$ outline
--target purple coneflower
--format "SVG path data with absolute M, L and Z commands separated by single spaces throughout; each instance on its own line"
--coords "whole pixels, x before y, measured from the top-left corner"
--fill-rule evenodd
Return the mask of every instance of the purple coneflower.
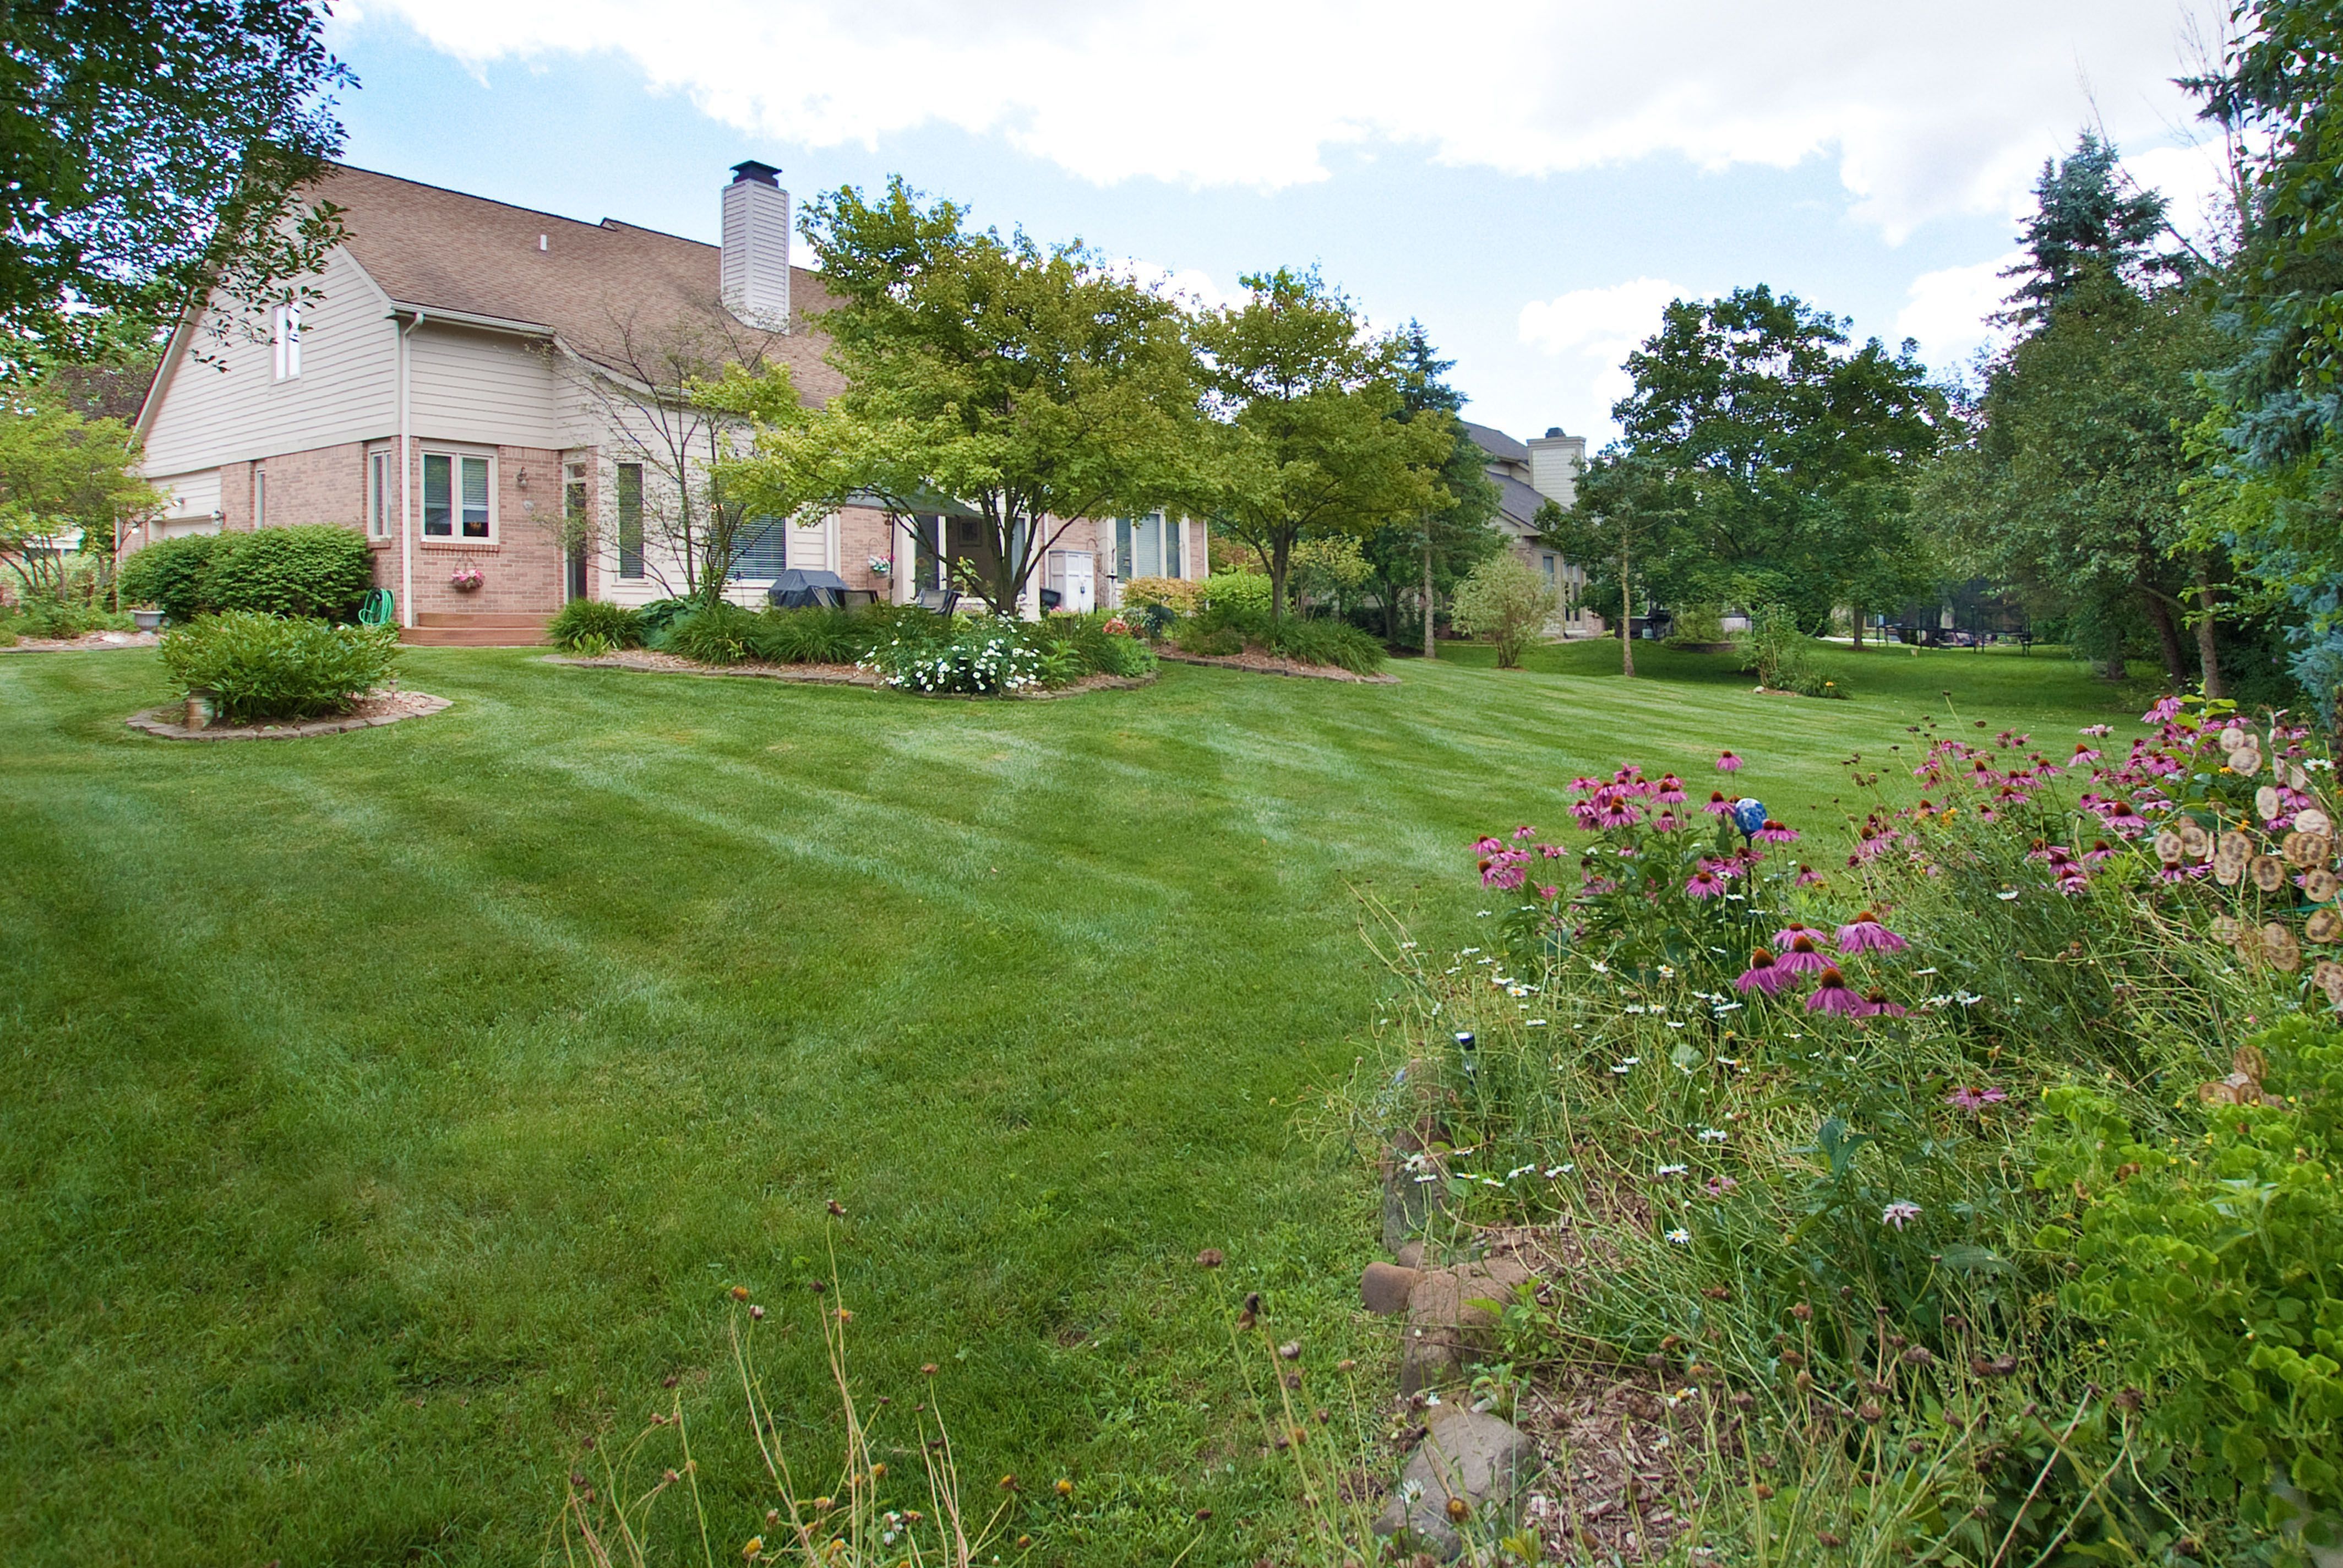
M 1662 833 L 1674 832 L 1681 824 L 1674 812 L 1663 810 L 1656 818 L 1654 824 L 1655 830 Z
M 1710 1178 L 1705 1184 L 1705 1191 L 1711 1198 L 1720 1198 L 1737 1188 L 1737 1180 L 1728 1175 L 1720 1175 Z
M 1535 829 L 1531 825 L 1521 825 L 1513 831 L 1513 838 L 1517 840 L 1529 839 L 1534 836 Z
M 2111 734 L 2111 727 L 2103 723 L 2081 728 L 2079 733 L 2085 736 L 2095 738 L 2104 738 Z
M 1715 815 L 1725 816 L 1732 814 L 1733 803 L 1720 791 L 1713 791 L 1710 799 L 1702 809 L 1705 812 Z
M 1799 864 L 1794 886 L 1801 888 L 1821 884 L 1825 879 L 1821 874 L 1806 865 Z
M 1882 1211 L 1882 1222 L 1902 1231 L 1909 1221 L 1919 1217 L 1922 1211 L 1919 1206 L 1907 1201 L 1898 1200 L 1886 1204 Z
M 1560 889 L 1554 885 L 1543 885 L 1538 890 L 1540 897 L 1548 901 L 1553 901 L 1559 898 Z
M 1836 971 L 1821 954 L 1816 945 L 1809 936 L 1798 935 L 1786 945 L 1786 950 L 1776 961 L 1776 968 L 1791 973 L 1817 972 L 1835 975 Z
M 1541 854 L 1547 859 L 1562 859 L 1565 852 L 1560 845 L 1547 844 L 1541 847 Z
M 1776 949 L 1787 949 L 1802 936 L 1812 937 L 1821 934 L 1799 921 L 1792 920 L 1773 935 L 1769 945 Z
M 1800 836 L 1798 832 L 1774 819 L 1768 818 L 1764 820 L 1759 828 L 1752 836 L 1755 840 L 1769 842 L 1789 842 L 1797 840 Z
M 1704 868 L 1696 871 L 1687 882 L 1684 890 L 1686 896 L 1696 899 L 1706 899 L 1715 897 L 1725 890 L 1724 881 L 1714 872 Z
M 1473 848 L 1476 854 L 1483 856 L 1493 855 L 1503 848 L 1502 842 L 1493 837 L 1483 836 L 1474 843 Z
M 2083 863 L 2087 865 L 2100 864 L 2111 858 L 2115 851 L 2104 839 L 2097 839 L 2082 857 Z
M 1816 990 L 1807 997 L 1806 1005 L 1808 1010 L 1834 1013 L 1850 1017 L 1865 1016 L 1865 1000 L 1850 988 L 1837 968 L 1826 966 L 1821 972 Z
M 1684 784 L 1677 776 L 1670 773 L 1665 775 L 1658 782 L 1654 799 L 1662 804 L 1680 804 L 1685 800 L 1686 796 Z
M 1891 951 L 1901 950 L 1907 946 L 1906 939 L 1885 928 L 1874 912 L 1866 910 L 1860 912 L 1855 920 L 1838 928 L 1837 940 L 1840 951 L 1850 954 L 1868 950 Z
M 1875 988 L 1865 992 L 1863 998 L 1863 1011 L 1865 1016 L 1906 1016 L 1907 1009 L 1888 1000 L 1884 990 Z
M 1745 992 L 1755 991 L 1769 996 L 1776 994 L 1792 981 L 1793 977 L 1789 971 L 1776 967 L 1772 953 L 1763 949 L 1753 950 L 1749 969 L 1736 979 L 1736 987 Z
M 1614 829 L 1633 826 L 1641 821 L 1643 817 L 1641 810 L 1624 796 L 1613 795 L 1608 798 L 1597 795 L 1596 823 L 1603 829 Z
M 1729 749 L 1721 753 L 1715 765 L 1718 771 L 1730 773 L 1738 769 L 1742 765 L 1742 760 Z
M 2006 1091 L 1992 1086 L 1962 1086 L 1956 1088 L 1946 1096 L 1945 1103 L 1956 1109 L 1973 1112 L 1982 1110 L 1986 1105 L 2004 1101 L 2008 1098 Z
M 2147 830 L 2148 824 L 2129 800 L 2119 799 L 2112 803 L 2105 820 L 2111 829 L 2127 837 L 2135 837 Z

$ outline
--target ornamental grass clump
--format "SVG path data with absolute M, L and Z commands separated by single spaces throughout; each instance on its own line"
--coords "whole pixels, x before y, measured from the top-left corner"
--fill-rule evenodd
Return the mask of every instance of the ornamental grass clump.
M 1434 1245 L 1463 1245 L 1484 1224 L 1561 1225 L 1581 1261 L 1548 1299 L 1511 1304 L 1500 1354 L 1518 1368 L 1655 1368 L 1709 1416 L 1701 1527 L 1717 1550 L 2005 1563 L 2073 1555 L 2219 1560 L 2276 1551 L 2285 1497 L 2299 1496 L 2319 1532 L 2343 1520 L 2330 1368 L 2343 1348 L 2343 1311 L 2328 1312 L 2325 1100 L 2343 1056 L 2333 771 L 2310 734 L 2278 715 L 2249 725 L 2224 703 L 2171 699 L 2125 745 L 2097 726 L 2065 759 L 2012 730 L 1987 737 L 1948 714 L 1922 720 L 1848 772 L 1868 802 L 1830 835 L 1770 815 L 1731 750 L 1705 807 L 1679 776 L 1633 765 L 1574 782 L 1568 831 L 1492 831 L 1472 847 L 1493 940 L 1438 963 L 1381 910 L 1371 932 L 1392 976 L 1383 1053 L 1338 1103 L 1354 1139 L 1378 1156 L 1405 1131 L 1439 1200 L 1428 1222 Z
M 250 611 L 230 611 L 206 617 L 164 636 L 160 651 L 165 667 L 181 695 L 208 693 L 216 715 L 235 722 L 302 719 L 347 710 L 360 698 L 390 683 L 399 653 L 397 628 L 337 626 L 308 618 L 287 618 Z

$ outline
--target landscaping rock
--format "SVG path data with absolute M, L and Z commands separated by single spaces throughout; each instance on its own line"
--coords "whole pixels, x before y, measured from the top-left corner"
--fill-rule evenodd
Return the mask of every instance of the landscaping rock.
M 1456 1406 L 1442 1406 L 1433 1412 L 1424 1438 L 1411 1456 L 1398 1486 L 1373 1523 L 1376 1534 L 1388 1537 L 1404 1531 L 1420 1545 L 1450 1561 L 1461 1554 L 1464 1542 L 1459 1526 L 1471 1531 L 1492 1512 L 1511 1520 L 1517 1501 L 1542 1466 L 1534 1440 L 1497 1416 Z M 1461 1512 L 1451 1508 L 1452 1498 L 1463 1503 Z
M 1367 1265 L 1361 1281 L 1362 1302 L 1366 1310 L 1378 1315 L 1393 1315 L 1405 1311 L 1410 1294 L 1419 1276 L 1417 1269 L 1388 1263 L 1374 1262 Z
M 1398 1266 L 1410 1270 L 1417 1270 L 1422 1268 L 1425 1251 L 1425 1242 L 1420 1238 L 1409 1241 L 1395 1251 L 1394 1260 Z
M 1403 1349 L 1401 1392 L 1410 1394 L 1458 1381 L 1468 1365 L 1493 1345 L 1503 1303 L 1533 1277 L 1529 1268 L 1513 1258 L 1499 1258 L 1485 1262 L 1417 1271 L 1406 1296 L 1407 1323 Z

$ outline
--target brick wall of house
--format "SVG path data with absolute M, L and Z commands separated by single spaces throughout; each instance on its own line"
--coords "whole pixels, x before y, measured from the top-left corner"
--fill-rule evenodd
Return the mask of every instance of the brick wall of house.
M 891 560 L 894 549 L 892 523 L 887 513 L 867 508 L 848 506 L 837 514 L 840 574 L 850 588 L 867 588 L 878 592 L 882 602 L 890 597 L 890 579 L 870 570 L 870 559 Z
M 417 612 L 554 613 L 563 601 L 562 551 L 557 530 L 562 505 L 563 469 L 560 451 L 501 446 L 495 448 L 496 538 L 492 542 L 420 538 L 420 516 L 417 518 L 417 550 L 414 568 L 414 607 Z M 464 592 L 450 586 L 453 574 L 462 567 L 478 568 L 485 580 L 479 590 Z M 420 494 L 420 448 L 409 477 Z

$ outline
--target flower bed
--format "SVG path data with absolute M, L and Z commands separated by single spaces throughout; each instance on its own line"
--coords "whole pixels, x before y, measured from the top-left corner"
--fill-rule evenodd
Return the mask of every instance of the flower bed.
M 1891 801 L 1857 759 L 1849 781 L 1874 802 L 1825 856 L 1810 828 L 1779 822 L 1745 787 L 1706 790 L 1636 767 L 1574 781 L 1572 831 L 1491 833 L 1473 848 L 1493 935 L 1440 964 L 1391 922 L 1379 946 L 1393 977 L 1381 1069 L 1360 1078 L 1345 1103 L 1438 1192 L 1427 1239 L 1461 1249 L 1480 1226 L 1564 1223 L 1602 1262 L 1508 1310 L 1498 1358 L 1508 1365 L 1656 1370 L 1705 1459 L 1695 1495 L 1720 1550 L 1792 1541 L 1885 1555 L 2125 1554 L 2266 1551 L 2289 1486 L 2325 1519 L 2343 1514 L 2335 1415 L 2343 1410 L 2325 1281 L 2343 1263 L 2343 1214 L 2330 1176 L 2343 1158 L 2343 988 L 2331 766 L 2300 727 L 2178 700 L 2158 705 L 2121 749 L 2097 726 L 2058 759 L 2014 732 L 1972 737 L 1952 719 L 1916 724 L 1891 752 L 1926 793 Z

